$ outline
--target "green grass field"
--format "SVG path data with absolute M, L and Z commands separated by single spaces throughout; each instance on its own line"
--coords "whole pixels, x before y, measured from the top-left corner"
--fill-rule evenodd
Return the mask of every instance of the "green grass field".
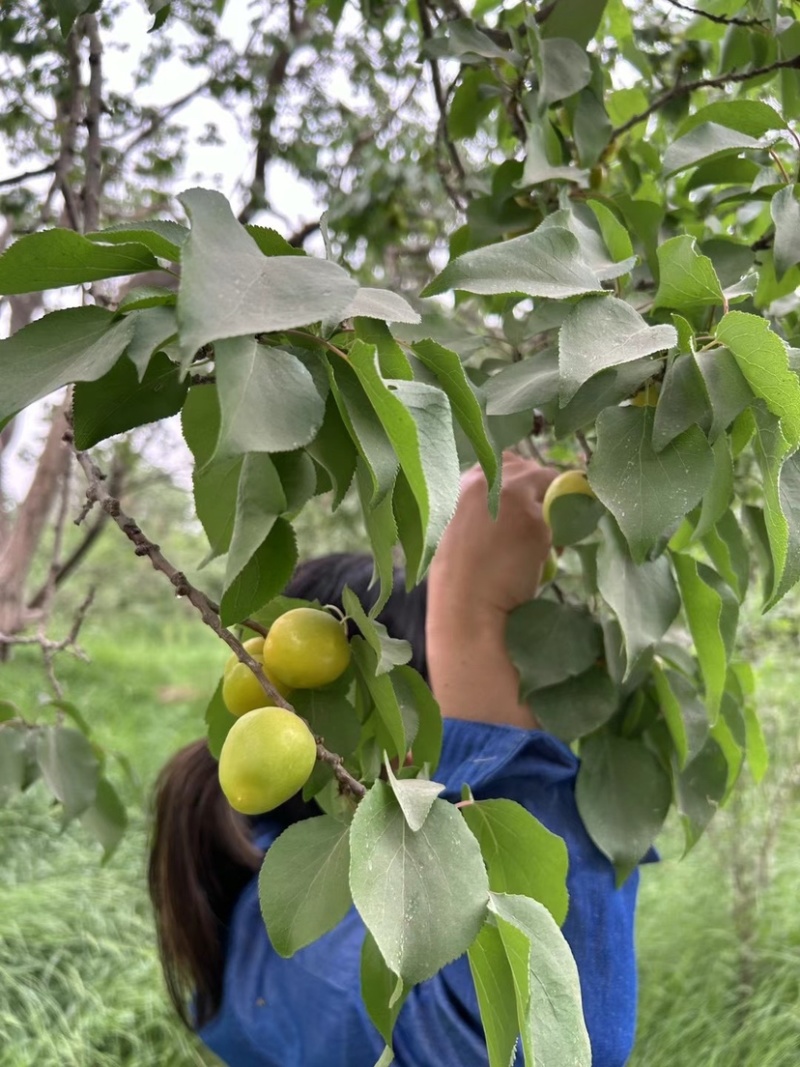
M 176 605 L 166 621 L 151 630 L 133 618 L 108 626 L 90 622 L 83 640 L 92 657 L 91 666 L 64 658 L 59 672 L 69 694 L 90 721 L 99 741 L 126 754 L 142 780 L 140 792 L 118 777 L 133 814 L 131 828 L 114 858 L 101 867 L 99 849 L 77 823 L 61 834 L 57 814 L 37 786 L 0 812 L 0 1067 L 195 1067 L 215 1062 L 174 1020 L 162 988 L 144 882 L 147 792 L 162 761 L 201 730 L 204 704 L 225 653 Z M 748 790 L 742 802 L 680 863 L 680 834 L 673 826 L 662 839 L 663 863 L 644 869 L 638 930 L 641 979 L 639 1038 L 631 1067 L 797 1067 L 800 1047 L 800 910 L 796 905 L 800 868 L 800 806 L 787 791 L 784 818 L 771 830 L 775 798 Z M 798 744 L 781 725 L 791 716 L 798 680 L 787 649 L 760 671 L 778 753 L 773 780 L 786 776 Z M 0 669 L 0 696 L 32 709 L 44 684 L 36 654 L 28 650 Z M 762 884 L 755 893 L 735 886 L 729 870 L 735 856 L 746 883 L 767 833 L 774 835 Z

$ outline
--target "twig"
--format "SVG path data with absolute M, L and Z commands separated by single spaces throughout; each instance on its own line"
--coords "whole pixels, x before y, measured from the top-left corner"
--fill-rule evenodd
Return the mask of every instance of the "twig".
M 88 232 L 98 229 L 99 221 L 99 207 L 102 173 L 102 144 L 100 136 L 100 120 L 102 109 L 102 92 L 103 84 L 102 61 L 102 43 L 99 32 L 97 18 L 93 13 L 85 16 L 83 21 L 84 31 L 89 47 L 89 91 L 85 122 L 87 130 L 87 140 L 85 150 L 85 176 L 83 193 L 84 229 Z
M 609 144 L 635 126 L 645 121 L 656 111 L 677 97 L 689 94 L 697 89 L 721 87 L 727 84 L 740 83 L 763 76 L 776 70 L 789 68 L 800 69 L 800 54 L 790 59 L 778 61 L 767 66 L 736 74 L 726 74 L 718 77 L 701 79 L 691 82 L 677 84 L 657 98 L 648 108 L 612 130 L 609 139 Z
M 428 60 L 434 94 L 439 112 L 438 133 L 439 140 L 445 147 L 463 188 L 467 175 L 455 145 L 447 131 L 447 95 L 444 91 L 437 59 L 429 55 Z M 434 36 L 426 0 L 420 0 L 418 7 L 420 22 L 424 38 L 429 41 Z M 457 210 L 463 211 L 464 207 L 459 194 L 449 186 L 444 174 L 441 177 L 447 193 Z
M 251 669 L 273 704 L 296 714 L 294 707 L 280 695 L 268 679 L 261 664 L 248 654 L 240 641 L 222 625 L 216 605 L 204 593 L 189 582 L 185 574 L 173 566 L 162 553 L 159 546 L 148 539 L 135 521 L 123 512 L 119 500 L 111 496 L 103 484 L 105 476 L 87 453 L 75 449 L 72 431 L 68 430 L 64 438 L 72 447 L 78 462 L 87 477 L 87 500 L 98 504 L 113 520 L 132 543 L 137 555 L 148 557 L 154 569 L 165 575 L 174 587 L 177 596 L 186 597 L 199 613 L 203 622 L 223 640 L 242 663 Z M 321 737 L 315 736 L 318 760 L 329 765 L 342 790 L 360 799 L 366 794 L 366 787 L 344 768 L 342 757 L 326 748 Z
M 581 430 L 577 430 L 575 434 L 576 438 L 581 446 L 584 454 L 584 459 L 587 464 L 590 462 L 593 454 L 590 446 L 584 432 Z
M 287 239 L 288 244 L 293 247 L 300 248 L 304 245 L 305 240 L 312 234 L 319 230 L 321 224 L 319 220 L 318 221 L 306 223 Z
M 56 162 L 51 162 L 43 167 L 18 174 L 8 178 L 0 179 L 0 188 L 18 184 L 33 178 L 55 172 L 56 166 Z
M 747 27 L 756 27 L 768 24 L 768 19 L 745 19 L 732 16 L 724 16 L 713 14 L 705 10 L 693 8 L 677 0 L 667 0 L 671 5 L 681 10 L 696 16 L 701 17 L 718 24 L 727 25 L 733 25 Z

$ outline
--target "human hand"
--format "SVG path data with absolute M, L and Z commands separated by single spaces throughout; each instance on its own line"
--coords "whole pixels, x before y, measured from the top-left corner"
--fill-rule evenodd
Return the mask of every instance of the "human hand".
M 535 722 L 529 708 L 518 700 L 518 675 L 505 649 L 505 630 L 508 612 L 535 596 L 551 543 L 550 531 L 542 516 L 542 500 L 548 486 L 559 472 L 507 452 L 503 458 L 503 481 L 498 518 L 494 521 L 488 512 L 486 479 L 479 467 L 465 472 L 457 510 L 443 538 L 429 571 L 426 641 L 428 667 L 433 689 L 445 716 L 531 727 Z

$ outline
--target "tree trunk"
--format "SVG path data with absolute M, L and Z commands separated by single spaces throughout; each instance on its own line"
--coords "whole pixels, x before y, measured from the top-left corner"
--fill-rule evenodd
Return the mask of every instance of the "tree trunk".
M 0 554 L 0 633 L 11 634 L 19 632 L 26 624 L 25 591 L 26 583 L 62 478 L 65 472 L 69 454 L 62 438 L 67 428 L 65 414 L 68 402 L 66 401 L 54 410 L 50 429 L 28 494 L 17 510 L 15 522 Z

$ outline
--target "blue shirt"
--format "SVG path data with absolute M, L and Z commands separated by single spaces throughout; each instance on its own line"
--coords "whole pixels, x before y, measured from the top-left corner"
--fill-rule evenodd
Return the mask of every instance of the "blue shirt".
M 476 799 L 507 798 L 517 801 L 566 842 L 569 855 L 569 913 L 562 929 L 576 959 L 595 1067 L 623 1067 L 633 1047 L 637 989 L 633 934 L 638 871 L 617 890 L 612 866 L 590 840 L 577 811 L 574 789 L 579 761 L 565 744 L 542 732 L 476 722 L 445 720 L 442 756 L 435 778 L 445 785 L 444 799 L 459 800 L 462 783 L 469 783 Z M 384 1046 L 361 1001 L 359 970 L 364 927 L 354 908 L 336 928 L 286 961 L 271 948 L 260 912 L 256 879 L 245 888 L 234 910 L 229 933 L 221 1010 L 198 1034 L 229 1067 L 373 1067 Z M 398 1067 L 485 1067 L 488 1061 L 475 993 L 466 955 L 412 990 L 397 1019 L 393 1043 Z M 267 849 L 281 829 L 267 820 L 257 841 Z M 516 1067 L 525 1062 L 519 1052 Z

